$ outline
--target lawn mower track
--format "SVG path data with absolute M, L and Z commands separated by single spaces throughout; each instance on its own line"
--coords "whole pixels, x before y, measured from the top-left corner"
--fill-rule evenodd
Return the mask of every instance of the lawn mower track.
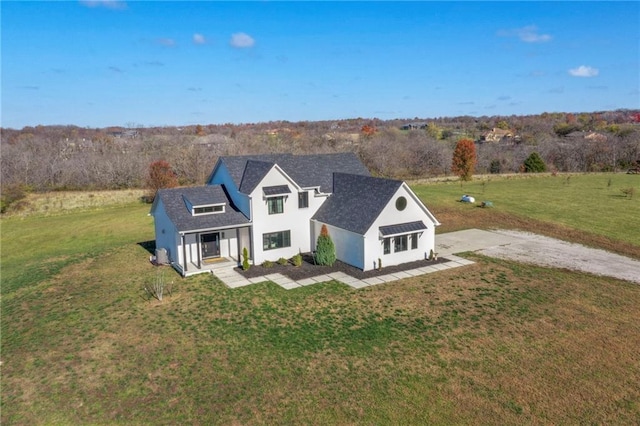
M 613 253 L 527 232 L 507 230 L 499 230 L 489 231 L 474 229 L 460 231 L 436 235 L 436 250 L 441 256 L 468 251 L 477 252 L 487 256 L 550 267 L 580 271 L 603 276 L 607 276 L 640 284 L 640 261 Z

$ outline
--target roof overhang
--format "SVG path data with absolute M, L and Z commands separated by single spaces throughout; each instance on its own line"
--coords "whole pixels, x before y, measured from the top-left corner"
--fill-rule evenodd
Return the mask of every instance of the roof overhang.
M 263 193 L 265 197 L 269 197 L 282 196 L 292 193 L 288 185 L 276 185 L 278 186 L 273 186 L 263 187 Z
M 390 237 L 398 235 L 402 235 L 426 230 L 427 228 L 423 221 L 415 221 L 406 223 L 383 226 L 379 227 L 379 232 L 382 237 Z

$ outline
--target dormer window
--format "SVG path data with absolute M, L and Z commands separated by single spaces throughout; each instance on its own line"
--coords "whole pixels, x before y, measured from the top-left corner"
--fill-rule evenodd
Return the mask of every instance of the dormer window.
M 192 210 L 192 215 L 196 216 L 197 215 L 213 214 L 218 213 L 222 213 L 225 211 L 225 207 L 222 203 L 218 205 L 198 206 L 194 206 Z

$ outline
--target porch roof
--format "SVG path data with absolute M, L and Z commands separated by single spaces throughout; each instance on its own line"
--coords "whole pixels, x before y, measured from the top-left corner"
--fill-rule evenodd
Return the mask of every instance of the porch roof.
M 229 228 L 237 226 L 244 226 L 250 223 L 249 219 L 235 207 L 220 185 L 208 185 L 207 186 L 163 189 L 159 190 L 157 195 L 161 200 L 167 215 L 179 232 L 184 232 L 223 228 Z M 224 212 L 193 215 L 189 207 L 185 202 L 185 199 L 190 200 L 197 199 L 200 203 L 204 203 L 210 200 L 210 204 L 225 204 Z
M 406 234 L 423 230 L 427 229 L 427 227 L 423 221 L 414 221 L 416 222 L 411 222 L 400 224 L 379 227 L 380 234 L 384 237 L 395 235 Z

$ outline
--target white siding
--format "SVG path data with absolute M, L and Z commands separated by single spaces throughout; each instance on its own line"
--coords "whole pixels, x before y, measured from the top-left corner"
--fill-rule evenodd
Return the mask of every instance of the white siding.
M 404 183 L 392 198 L 365 235 L 365 270 L 373 269 L 374 262 L 381 258 L 383 267 L 419 260 L 425 259 L 435 246 L 435 224 L 430 214 L 409 188 Z M 410 239 L 408 243 L 408 250 L 397 253 L 393 253 L 393 240 L 391 244 L 391 254 L 383 254 L 383 241 L 379 233 L 379 227 L 418 221 L 419 219 L 427 226 L 427 230 L 419 231 L 418 249 L 411 249 Z M 396 210 L 396 201 L 400 196 L 404 196 L 408 202 L 406 208 L 402 211 Z
M 259 264 L 266 260 L 275 261 L 281 257 L 288 258 L 300 252 L 308 252 L 312 250 L 310 226 L 310 219 L 327 197 L 315 197 L 313 191 L 309 191 L 309 208 L 298 208 L 298 193 L 301 189 L 277 167 L 273 167 L 251 194 L 251 203 L 253 231 L 253 242 L 254 248 L 253 259 L 255 263 Z M 275 186 L 288 185 L 291 193 L 287 194 L 284 201 L 284 212 L 280 214 L 268 214 L 267 200 L 263 194 L 263 187 Z M 267 250 L 263 250 L 263 235 L 267 233 L 280 232 L 283 231 L 290 231 L 291 239 L 291 247 Z
M 365 270 L 364 259 L 364 236 L 329 225 L 327 225 L 327 230 L 333 242 L 336 249 L 336 255 L 337 259 L 356 267 Z M 323 224 L 321 222 L 313 221 L 313 235 L 314 239 L 313 246 L 313 250 L 315 250 L 315 246 Z

